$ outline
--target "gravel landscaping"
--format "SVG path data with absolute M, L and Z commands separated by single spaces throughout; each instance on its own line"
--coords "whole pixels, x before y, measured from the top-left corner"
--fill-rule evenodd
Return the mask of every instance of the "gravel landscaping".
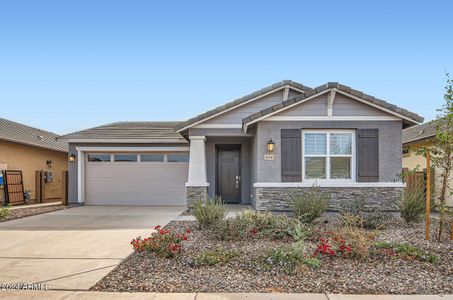
M 321 268 L 313 268 L 307 265 L 301 265 L 293 272 L 289 273 L 279 268 L 267 268 L 256 261 L 270 249 L 284 245 L 291 245 L 293 241 L 286 239 L 273 240 L 262 238 L 245 239 L 236 241 L 217 240 L 205 230 L 199 229 L 196 221 L 173 221 L 164 228 L 179 232 L 185 232 L 188 227 L 191 231 L 187 241 L 182 242 L 183 247 L 180 253 L 173 258 L 163 258 L 149 252 L 135 252 L 91 289 L 96 291 L 195 292 L 264 292 L 321 293 L 374 294 L 453 294 L 453 243 L 445 236 L 442 242 L 431 241 L 427 244 L 424 240 L 424 222 L 408 226 L 402 221 L 396 220 L 378 233 L 375 242 L 384 241 L 397 243 L 406 242 L 436 256 L 438 261 L 434 263 L 418 260 L 411 257 L 401 257 L 393 252 L 389 255 L 385 250 L 374 249 L 369 257 L 361 259 L 338 257 L 321 257 Z M 198 265 L 196 258 L 202 253 L 219 248 L 231 254 L 226 260 L 214 265 Z M 335 230 L 341 226 L 335 216 L 328 216 L 320 219 L 314 227 L 315 232 Z M 316 239 L 308 237 L 305 241 L 308 253 L 313 253 L 317 246 Z M 432 228 L 436 228 L 436 220 L 432 220 Z
M 50 212 L 70 208 L 68 207 L 60 204 L 56 204 L 56 205 L 45 206 L 29 207 L 25 207 L 17 209 L 11 209 L 9 210 L 9 214 L 5 217 L 4 218 L 0 218 L 0 222 L 3 222 L 21 218 L 42 214 Z

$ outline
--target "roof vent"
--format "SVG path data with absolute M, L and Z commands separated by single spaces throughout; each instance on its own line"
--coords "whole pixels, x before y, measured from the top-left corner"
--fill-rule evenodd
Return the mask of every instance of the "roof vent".
M 41 135 L 37 135 L 37 137 L 39 140 L 43 140 L 45 138 Z
M 419 131 L 419 134 L 422 134 L 426 131 L 423 129 Z

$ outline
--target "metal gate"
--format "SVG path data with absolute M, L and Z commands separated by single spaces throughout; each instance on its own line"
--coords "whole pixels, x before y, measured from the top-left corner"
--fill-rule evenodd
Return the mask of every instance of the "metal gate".
M 5 190 L 5 196 L 6 204 L 12 205 L 25 204 L 24 191 L 23 182 L 22 171 L 14 170 L 4 170 Z

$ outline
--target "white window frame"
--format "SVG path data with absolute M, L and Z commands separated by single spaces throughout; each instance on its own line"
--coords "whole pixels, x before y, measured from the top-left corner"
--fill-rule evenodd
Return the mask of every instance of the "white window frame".
M 93 164 L 106 164 L 113 163 L 113 157 L 112 153 L 103 152 L 89 152 L 91 153 L 87 153 L 85 156 L 86 163 Z M 91 155 L 109 155 L 110 157 L 110 161 L 89 161 L 89 156 Z
M 166 163 L 167 161 L 167 155 L 165 153 L 153 152 L 155 153 L 150 152 L 152 153 L 139 153 L 138 156 L 139 158 L 138 162 L 144 164 L 159 164 Z M 147 154 L 152 155 L 161 155 L 163 156 L 163 160 L 161 161 L 142 161 L 142 155 L 149 155 Z
M 315 184 L 320 183 L 332 182 L 339 183 L 343 182 L 346 183 L 355 182 L 356 180 L 356 130 L 332 129 L 317 129 L 315 130 L 302 130 L 302 138 L 301 142 L 302 148 L 302 181 Z M 326 141 L 327 145 L 326 154 L 324 155 L 304 155 L 305 143 L 305 133 L 326 133 L 327 135 Z M 326 157 L 326 179 L 305 179 L 305 157 Z M 330 157 L 351 157 L 351 179 L 330 179 Z M 345 133 L 352 134 L 351 155 L 336 154 L 330 154 L 330 133 Z

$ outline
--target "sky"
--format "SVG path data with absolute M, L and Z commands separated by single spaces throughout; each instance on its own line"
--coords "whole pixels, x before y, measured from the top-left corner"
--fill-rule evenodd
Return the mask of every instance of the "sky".
M 91 1 L 27 1 L 0 1 L 0 117 L 61 134 L 118 121 L 175 121 L 184 120 L 278 81 L 290 78 L 313 88 L 329 81 L 337 81 L 422 115 L 428 121 L 436 117 L 436 109 L 442 105 L 446 71 L 453 72 L 453 1 L 206 1 Z

